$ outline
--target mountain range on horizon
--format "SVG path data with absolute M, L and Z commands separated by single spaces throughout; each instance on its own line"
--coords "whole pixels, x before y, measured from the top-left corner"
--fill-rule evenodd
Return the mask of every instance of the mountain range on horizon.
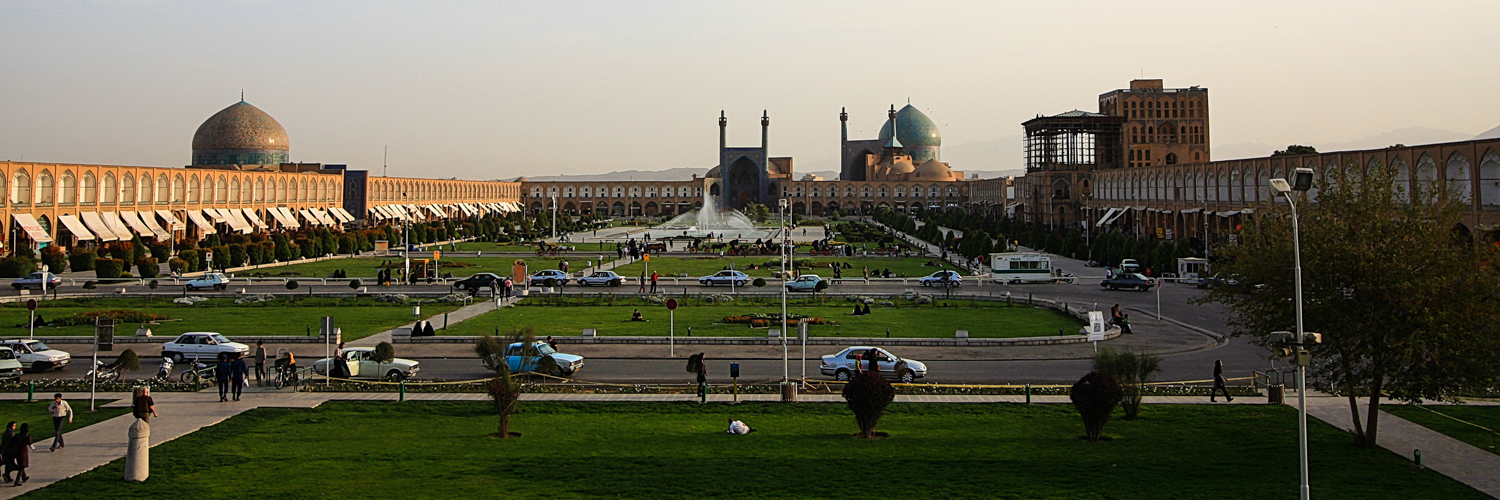
M 981 179 L 1020 175 L 1025 172 L 1022 163 L 1024 145 L 1020 134 L 987 141 L 977 141 L 944 147 L 942 159 L 970 177 L 977 173 Z M 1323 152 L 1333 151 L 1378 149 L 1397 144 L 1416 145 L 1478 139 L 1500 138 L 1500 125 L 1477 135 L 1443 129 L 1424 127 L 1409 127 L 1372 135 L 1346 142 L 1317 142 L 1307 144 Z M 613 181 L 652 180 L 671 181 L 690 180 L 694 174 L 703 177 L 711 167 L 678 167 L 661 170 L 626 170 L 595 174 L 543 176 L 526 176 L 529 181 Z M 1285 147 L 1256 142 L 1220 145 L 1214 148 L 1213 157 L 1217 160 L 1263 157 Z M 837 161 L 826 158 L 811 160 L 805 164 L 810 170 L 795 168 L 798 178 L 809 173 L 831 181 L 838 178 Z

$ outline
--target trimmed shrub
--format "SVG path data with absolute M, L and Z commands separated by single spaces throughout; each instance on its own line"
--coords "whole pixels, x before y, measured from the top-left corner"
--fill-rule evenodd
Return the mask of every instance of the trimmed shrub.
M 168 243 L 156 242 L 149 245 L 149 248 L 153 258 L 157 258 L 158 262 L 167 261 L 171 258 L 170 252 L 171 248 Z
M 108 258 L 100 258 L 95 261 L 94 268 L 97 278 L 101 279 L 112 279 L 121 277 L 124 272 L 124 261 L 120 259 Z
M 854 414 L 860 430 L 857 437 L 868 438 L 878 437 L 875 428 L 885 409 L 894 400 L 895 392 L 894 387 L 880 375 L 875 359 L 870 361 L 871 369 L 860 372 L 845 385 L 842 394 L 846 401 L 847 406 Z
M 4 258 L 0 258 L 0 277 L 11 278 L 18 278 L 23 277 L 37 270 L 37 265 L 35 261 L 27 255 L 15 254 Z
M 228 245 L 229 265 L 225 268 L 243 266 L 247 261 L 247 247 L 243 244 L 236 243 Z
M 136 265 L 138 269 L 139 277 L 148 279 L 157 277 L 159 274 L 159 261 L 151 257 L 145 257 L 136 261 Z
M 50 245 L 41 249 L 41 262 L 48 267 L 50 272 L 57 273 L 65 272 L 68 261 L 67 256 L 61 248 L 55 245 Z
M 197 271 L 200 267 L 200 262 L 199 251 L 195 249 L 179 249 L 177 260 L 182 260 L 184 264 L 182 272 L 192 272 Z
M 1115 406 L 1119 404 L 1123 397 L 1123 391 L 1119 383 L 1109 376 L 1098 371 L 1093 371 L 1083 377 L 1071 387 L 1070 399 L 1084 420 L 1087 441 L 1096 442 L 1102 440 L 1102 430 L 1107 422 Z
M 98 258 L 98 255 L 92 251 L 74 248 L 69 256 L 69 269 L 76 272 L 87 271 L 93 270 L 94 261 Z
M 1160 370 L 1161 357 L 1155 355 L 1128 349 L 1118 351 L 1112 348 L 1106 347 L 1093 357 L 1093 369 L 1105 374 L 1121 383 L 1123 394 L 1121 404 L 1126 413 L 1124 419 L 1131 420 L 1138 416 L 1144 395 L 1145 386 L 1153 374 Z
M 169 268 L 173 273 L 180 273 L 187 272 L 188 262 L 180 258 L 175 258 L 175 257 L 168 260 Z
M 352 289 L 356 290 L 363 285 L 361 280 L 356 278 L 349 281 L 348 286 Z
M 285 285 L 286 290 L 295 290 L 299 287 L 299 283 L 295 280 L 288 280 Z
M 231 263 L 231 252 L 228 246 L 217 246 L 212 248 L 212 267 L 218 269 L 227 269 Z

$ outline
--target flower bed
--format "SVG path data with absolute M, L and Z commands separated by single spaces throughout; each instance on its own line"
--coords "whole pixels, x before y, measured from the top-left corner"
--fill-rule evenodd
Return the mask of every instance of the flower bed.
M 101 317 L 114 319 L 118 323 L 128 323 L 139 324 L 150 323 L 171 318 L 166 316 L 147 313 L 131 310 L 106 310 L 102 311 L 89 311 L 61 317 L 51 322 L 52 325 L 73 326 L 95 324 L 97 318 Z
M 781 314 L 773 314 L 757 313 L 759 314 L 726 316 L 722 319 L 720 323 L 737 324 L 749 324 L 753 328 L 769 327 L 781 323 Z M 810 325 L 834 325 L 838 323 L 818 317 L 800 315 L 792 313 L 787 316 L 787 324 L 793 326 L 798 325 L 805 322 Z

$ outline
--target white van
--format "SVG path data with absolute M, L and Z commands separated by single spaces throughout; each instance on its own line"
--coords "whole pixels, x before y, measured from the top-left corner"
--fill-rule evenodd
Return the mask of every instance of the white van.
M 1052 267 L 1049 254 L 1030 252 L 990 253 L 991 276 L 995 282 L 1004 284 L 1023 283 L 1053 283 L 1069 280 L 1056 276 Z

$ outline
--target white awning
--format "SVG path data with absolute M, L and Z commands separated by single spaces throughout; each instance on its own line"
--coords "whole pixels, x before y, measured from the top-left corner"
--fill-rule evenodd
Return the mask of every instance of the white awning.
M 301 226 L 296 222 L 294 217 L 289 217 L 289 214 L 284 211 L 284 208 L 280 207 L 270 207 L 268 210 L 275 220 L 276 219 L 281 226 L 291 228 L 297 228 Z
M 1105 215 L 1100 218 L 1096 225 L 1097 226 L 1102 226 L 1107 224 L 1115 218 L 1120 211 L 1120 209 L 1116 208 L 1109 208 Z
M 372 206 L 367 209 L 367 216 L 373 220 L 383 220 L 389 217 L 381 210 L 379 206 Z
M 59 215 L 58 220 L 76 237 L 81 241 L 94 240 L 95 236 L 91 232 L 87 230 L 83 222 L 72 215 Z
M 308 211 L 313 215 L 322 223 L 327 226 L 336 226 L 340 223 L 327 213 L 321 209 L 313 208 Z
M 85 224 L 96 234 L 99 240 L 104 242 L 113 241 L 120 239 L 113 231 L 111 231 L 97 212 L 82 212 L 80 215 Z
M 129 227 L 142 237 L 156 238 L 156 233 L 140 219 L 136 212 L 128 211 L 119 212 L 120 216 Z
M 34 242 L 41 243 L 53 242 L 53 238 L 46 232 L 32 215 L 24 213 L 12 213 L 13 218 Z
M 342 223 L 347 223 L 354 222 L 356 219 L 344 209 L 341 207 L 331 207 L 328 212 L 338 219 Z
M 157 210 L 155 213 L 168 223 L 168 228 L 174 231 L 186 229 L 186 224 L 181 220 L 176 218 L 170 210 Z
M 103 212 L 101 215 L 102 220 L 110 230 L 114 232 L 121 241 L 128 241 L 133 239 L 134 237 L 127 226 L 115 212 Z
M 1161 213 L 1166 214 L 1171 214 L 1174 212 L 1171 210 L 1162 210 Z
M 248 221 L 256 227 L 262 229 L 268 228 L 268 226 L 256 213 L 254 209 L 248 208 L 244 208 L 240 210 Z
M 233 229 L 245 234 L 251 233 L 254 229 L 239 210 L 231 209 L 221 209 L 221 213 L 226 216 L 228 223 Z
M 1106 220 L 1100 225 L 1105 225 L 1112 224 L 1119 218 L 1123 216 L 1126 212 L 1126 210 L 1122 209 L 1115 213 L 1111 216 L 1108 216 Z
M 1187 214 L 1196 213 L 1202 211 L 1202 209 L 1200 208 L 1192 208 L 1194 209 L 1189 209 L 1183 210 L 1179 213 L 1183 214 Z
M 1146 210 L 1147 207 L 1145 206 L 1139 206 L 1135 207 L 1130 207 L 1137 211 L 1142 211 Z
M 1242 214 L 1253 214 L 1255 213 L 1253 208 L 1245 208 L 1240 210 L 1241 215 Z
M 138 214 L 143 223 L 155 234 L 158 240 L 166 240 L 172 237 L 172 233 L 163 228 L 157 221 L 155 215 L 150 211 L 143 211 Z
M 198 226 L 207 233 L 215 233 L 216 231 L 213 225 L 206 219 L 204 217 L 199 210 L 194 209 L 185 210 L 189 218 L 194 224 Z
M 1219 212 L 1217 215 L 1221 216 L 1226 218 L 1241 213 L 1238 211 L 1225 211 L 1223 212 Z
M 201 210 L 212 222 L 217 224 L 220 223 L 228 224 L 229 220 L 215 208 L 208 208 Z
M 321 225 L 321 221 L 311 214 L 308 210 L 304 209 L 299 209 L 295 212 L 301 217 L 301 220 L 305 221 L 311 225 L 316 226 Z

